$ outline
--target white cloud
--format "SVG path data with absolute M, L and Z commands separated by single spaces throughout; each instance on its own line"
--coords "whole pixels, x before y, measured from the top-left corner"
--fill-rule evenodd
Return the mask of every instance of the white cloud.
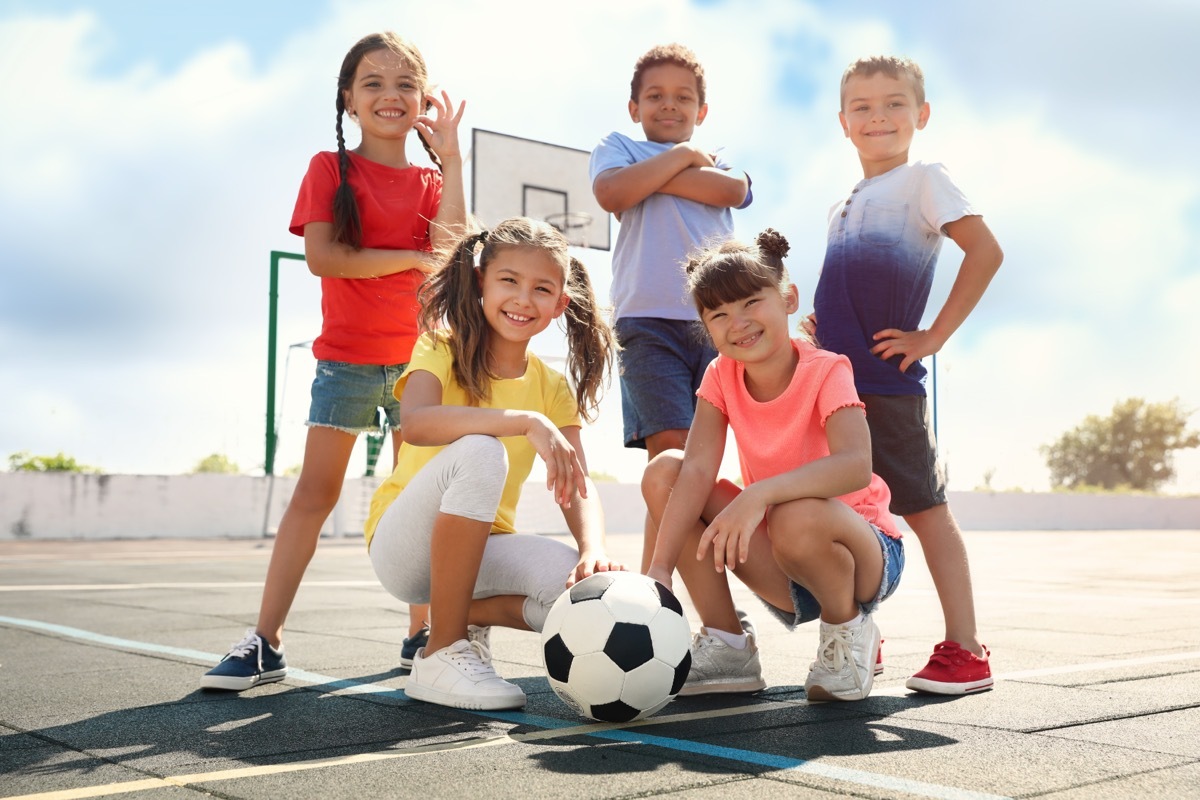
M 434 80 L 468 104 L 467 125 L 588 149 L 613 127 L 636 133 L 624 110 L 635 58 L 656 42 L 679 40 L 696 49 L 708 69 L 711 112 L 697 139 L 720 146 L 755 178 L 756 204 L 736 218 L 746 236 L 770 224 L 792 238 L 791 271 L 804 296 L 811 297 L 824 247 L 824 212 L 859 176 L 856 158 L 837 125 L 837 81 L 846 62 L 863 53 L 899 50 L 922 60 L 929 76 L 934 117 L 913 156 L 946 162 L 980 205 L 1007 252 L 1006 264 L 980 307 L 943 353 L 942 432 L 955 488 L 971 488 L 995 467 L 994 485 L 1040 486 L 1046 474 L 1035 447 L 1127 395 L 1200 406 L 1200 384 L 1181 346 L 1199 295 L 1196 170 L 1172 169 L 1171 159 L 1144 151 L 1181 146 L 1189 125 L 1156 126 L 1153 137 L 1088 136 L 1086 124 L 1063 126 L 1062 108 L 1078 109 L 1078 58 L 1100 59 L 1114 37 L 1046 39 L 1025 60 L 1042 64 L 1038 77 L 994 92 L 995 66 L 953 42 L 912 32 L 887 17 L 779 0 L 745 14 L 733 5 L 658 1 L 566 10 L 560 3 L 458 3 L 454 25 L 434 3 L 397 10 L 391 2 L 348 3 L 262 59 L 238 41 L 215 42 L 170 71 L 146 58 L 121 74 L 102 74 L 95 65 L 116 39 L 105 27 L 103 12 L 0 19 L 0 103 L 23 114 L 0 127 L 0 233 L 6 244 L 0 354 L 19 388 L 8 395 L 15 413 L 0 421 L 0 451 L 66 452 L 114 471 L 181 472 L 215 449 L 247 467 L 262 462 L 268 252 L 302 248 L 285 229 L 308 157 L 334 145 L 334 75 L 349 44 L 369 31 L 393 27 L 420 45 Z M 317 282 L 296 262 L 282 263 L 280 351 L 317 333 Z M 621 448 L 615 385 L 600 425 L 587 437 L 592 467 L 634 480 L 645 457 Z M 301 441 L 310 368 L 297 354 L 289 377 L 284 448 Z M 1153 96 L 1188 96 L 1185 75 L 1163 70 Z M 931 309 L 949 290 L 958 254 L 947 244 Z M 606 286 L 607 257 L 587 254 L 598 284 Z M 1200 467 L 1179 484 L 1200 492 Z M 300 460 L 281 452 L 280 468 Z M 1124 91 L 1123 108 L 1138 100 Z

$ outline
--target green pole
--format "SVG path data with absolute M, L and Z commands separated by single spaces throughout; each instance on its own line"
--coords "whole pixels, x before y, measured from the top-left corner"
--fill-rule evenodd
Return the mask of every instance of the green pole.
M 266 417 L 266 446 L 264 462 L 264 471 L 266 475 L 273 475 L 276 446 L 278 433 L 275 422 L 275 407 L 276 389 L 275 385 L 277 338 L 278 272 L 280 259 L 287 259 L 304 261 L 305 257 L 301 254 L 279 251 L 271 251 L 270 258 L 268 343 Z

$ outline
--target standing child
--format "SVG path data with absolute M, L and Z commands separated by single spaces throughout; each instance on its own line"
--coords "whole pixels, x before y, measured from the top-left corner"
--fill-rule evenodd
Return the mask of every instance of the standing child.
M 733 232 L 731 208 L 746 208 L 752 200 L 749 179 L 711 152 L 691 142 L 694 130 L 707 116 L 705 73 L 692 51 L 679 44 L 656 46 L 638 59 L 632 79 L 628 110 L 633 122 L 640 123 L 647 141 L 636 141 L 616 131 L 603 138 L 591 155 L 590 171 L 595 196 L 603 209 L 618 214 L 620 227 L 612 259 L 612 294 L 616 335 L 622 351 L 620 380 L 626 447 L 646 449 L 650 459 L 666 449 L 682 449 L 695 409 L 695 392 L 709 362 L 716 356 L 687 297 L 682 266 L 694 248 L 729 238 Z M 642 567 L 646 567 L 652 543 L 647 537 Z
M 767 229 L 753 248 L 731 241 L 699 254 L 688 266 L 689 287 L 702 320 L 720 355 L 706 370 L 684 453 L 672 451 L 653 459 L 643 478 L 643 494 L 658 532 L 648 575 L 670 587 L 673 569 L 678 568 L 703 624 L 692 645 L 692 668 L 680 695 L 753 691 L 765 688 L 754 637 L 742 631 L 724 570 L 730 569 L 789 627 L 820 617 L 820 644 L 804 685 L 809 700 L 861 700 L 872 688 L 881 634 L 870 613 L 897 588 L 904 560 L 901 538 L 887 509 L 890 494 L 882 480 L 871 472 L 870 436 L 847 358 L 820 350 L 806 340 L 790 338 L 788 316 L 798 308 L 798 290 L 788 282 L 782 259 L 789 249 L 782 235 Z M 728 426 L 736 438 L 744 489 L 718 477 Z
M 301 187 L 289 230 L 304 237 L 307 265 L 322 281 L 322 329 L 312 348 L 317 360 L 302 471 L 275 538 L 256 627 L 201 679 L 201 687 L 239 691 L 286 676 L 282 642 L 283 624 L 319 538 L 321 527 L 337 501 L 357 434 L 374 429 L 377 409 L 383 407 L 393 428 L 393 457 L 401 444 L 399 408 L 391 389 L 405 369 L 417 337 L 418 287 L 435 263 L 431 250 L 448 249 L 462 232 L 466 215 L 457 129 L 465 106 L 455 109 L 445 91 L 440 101 L 428 93 L 426 64 L 417 48 L 389 31 L 360 39 L 346 55 L 339 74 L 336 99 L 338 151 L 314 155 Z M 410 165 L 406 153 L 407 136 L 414 129 L 438 170 Z M 353 150 L 346 149 L 342 129 L 343 111 L 361 126 L 361 144 Z M 419 637 L 426 609 L 410 607 L 410 639 Z M 433 106 L 436 116 L 424 114 Z
M 539 632 L 562 589 L 595 572 L 624 568 L 605 554 L 602 514 L 588 475 L 580 437 L 580 417 L 593 414 L 613 353 L 613 337 L 597 308 L 587 272 L 579 261 L 568 256 L 566 237 L 547 224 L 519 217 L 461 241 L 447 265 L 429 279 L 421 293 L 423 332 L 404 377 L 396 385 L 405 435 L 395 471 L 376 492 L 365 530 L 371 561 L 385 589 L 407 603 L 430 603 L 431 627 L 428 643 L 417 652 L 405 691 L 412 699 L 469 709 L 514 709 L 525 704 L 524 691 L 496 675 L 487 646 L 472 634 L 476 628 L 497 625 Z M 537 454 L 546 463 L 547 480 L 579 550 L 549 538 L 515 533 L 515 512 L 521 488 Z M 529 351 L 530 339 L 565 314 L 570 382 Z
M 908 163 L 909 148 L 916 131 L 924 128 L 930 116 L 921 69 L 911 61 L 890 56 L 859 59 L 844 72 L 841 85 L 840 125 L 858 152 L 865 178 L 831 211 L 826 256 L 816 291 L 810 331 L 818 323 L 821 345 L 849 357 L 870 426 L 874 469 L 884 478 L 892 493 L 891 512 L 904 518 L 919 539 L 941 603 L 945 622 L 945 640 L 936 646 L 928 664 L 906 682 L 909 689 L 944 694 L 960 694 L 987 689 L 993 685 L 987 650 L 978 638 L 968 560 L 963 537 L 946 501 L 944 472 L 939 465 L 926 397 L 922 358 L 938 352 L 979 301 L 1004 257 L 990 230 L 940 164 Z M 919 329 L 932 284 L 935 263 L 944 237 L 950 237 L 965 253 L 948 298 L 928 330 Z

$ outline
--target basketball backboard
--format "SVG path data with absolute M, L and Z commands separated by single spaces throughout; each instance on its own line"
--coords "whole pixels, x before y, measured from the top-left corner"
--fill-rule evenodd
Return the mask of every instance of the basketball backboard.
M 509 217 L 524 216 L 545 220 L 563 231 L 572 245 L 606 251 L 611 249 L 609 214 L 600 207 L 592 192 L 588 167 L 591 152 L 543 142 L 474 128 L 472 142 L 472 214 L 487 228 Z

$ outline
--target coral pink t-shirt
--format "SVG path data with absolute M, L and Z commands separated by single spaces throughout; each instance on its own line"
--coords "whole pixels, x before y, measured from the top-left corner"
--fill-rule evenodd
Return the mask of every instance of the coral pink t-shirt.
M 362 364 L 388 365 L 408 362 L 419 333 L 417 319 L 419 308 L 417 292 L 425 276 L 418 269 L 373 278 L 322 277 L 322 330 L 312 346 L 317 359 Z M 373 249 L 431 251 L 430 221 L 436 216 L 442 194 L 442 176 L 436 169 L 412 166 L 400 170 L 352 154 L 348 178 L 357 200 L 362 228 L 362 247 Z M 333 222 L 333 198 L 339 182 L 338 153 L 322 152 L 313 157 L 300 188 L 289 231 L 301 237 L 308 222 Z
M 805 341 L 797 339 L 792 342 L 799 358 L 795 373 L 787 389 L 777 397 L 767 402 L 756 401 L 745 389 L 745 364 L 724 356 L 718 356 L 707 369 L 697 395 L 713 405 L 727 417 L 736 439 L 743 482 L 745 486 L 789 471 L 830 454 L 824 427 L 830 415 L 846 407 L 865 408 L 855 389 L 850 363 L 847 357 L 819 349 Z M 890 491 L 879 475 L 873 474 L 868 487 L 838 498 L 892 538 L 901 538 L 889 510 Z

